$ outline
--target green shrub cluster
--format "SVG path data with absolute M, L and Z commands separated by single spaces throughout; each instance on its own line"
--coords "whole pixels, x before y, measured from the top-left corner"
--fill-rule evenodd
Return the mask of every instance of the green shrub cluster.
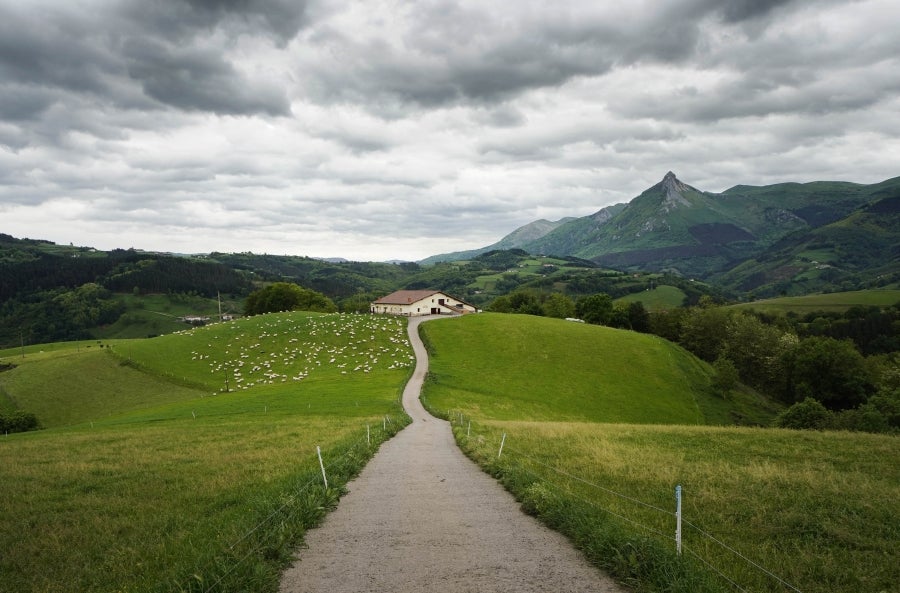
M 6 413 L 0 413 L 0 433 L 10 433 L 25 432 L 39 429 L 40 427 L 37 417 L 33 413 L 17 410 Z
M 856 408 L 834 412 L 828 409 L 815 398 L 809 397 L 793 405 L 779 415 L 774 422 L 775 426 L 784 428 L 824 430 L 830 429 L 878 433 L 900 433 L 900 390 L 890 392 L 881 392 L 873 396 L 864 404 Z

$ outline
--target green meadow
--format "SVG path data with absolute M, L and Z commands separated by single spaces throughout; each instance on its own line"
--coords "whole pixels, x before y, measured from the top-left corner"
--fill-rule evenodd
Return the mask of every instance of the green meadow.
M 709 369 L 668 343 L 632 333 L 526 316 L 486 315 L 428 323 L 422 326 L 431 354 L 431 379 L 426 385 L 425 402 L 434 412 L 451 419 L 460 446 L 515 494 L 526 510 L 569 536 L 593 561 L 639 591 L 790 591 L 817 592 L 897 591 L 900 573 L 900 441 L 895 437 L 854 433 L 808 432 L 710 425 L 754 413 L 760 419 L 774 412 L 762 403 L 747 399 L 736 416 L 708 403 L 702 386 Z M 683 554 L 675 553 L 675 486 L 683 486 Z
M 0 388 L 19 408 L 36 412 L 46 430 L 5 436 L 0 441 L 0 582 L 3 590 L 20 592 L 109 591 L 275 591 L 279 575 L 307 529 L 335 505 L 343 486 L 383 442 L 408 422 L 397 401 L 413 365 L 404 319 L 291 313 L 261 316 L 198 328 L 154 339 L 59 345 L 1 352 L 1 360 L 18 366 L 0 374 Z M 315 448 L 320 446 L 331 488 L 324 489 Z
M 661 285 L 644 291 L 630 294 L 615 300 L 616 303 L 624 303 L 641 302 L 647 310 L 652 311 L 674 309 L 683 305 L 686 295 L 682 290 L 676 287 L 667 285 Z
M 787 313 L 792 312 L 801 315 L 816 311 L 834 311 L 841 312 L 855 306 L 868 306 L 889 307 L 900 302 L 900 290 L 887 289 L 868 290 L 844 292 L 794 297 L 784 297 L 755 301 L 731 306 L 735 308 L 753 309 L 758 311 Z
M 501 420 L 582 421 L 653 424 L 733 424 L 737 417 L 751 424 L 768 424 L 779 410 L 755 394 L 737 392 L 729 401 L 713 396 L 709 387 L 711 367 L 681 348 L 657 336 L 555 319 L 530 316 L 486 313 L 451 321 L 430 322 L 421 327 L 426 344 L 433 345 L 429 380 L 425 393 L 428 404 L 437 410 L 455 409 L 469 416 Z

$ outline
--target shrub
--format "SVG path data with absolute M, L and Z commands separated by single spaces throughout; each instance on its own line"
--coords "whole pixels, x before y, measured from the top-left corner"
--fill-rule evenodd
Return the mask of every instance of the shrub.
M 24 432 L 39 429 L 39 424 L 37 418 L 33 413 L 17 410 L 12 412 L 4 414 L 0 414 L 0 432 L 5 433 L 9 433 Z
M 801 402 L 796 403 L 779 415 L 774 422 L 775 426 L 794 429 L 811 429 L 822 430 L 832 427 L 834 423 L 834 415 L 814 398 L 808 397 Z

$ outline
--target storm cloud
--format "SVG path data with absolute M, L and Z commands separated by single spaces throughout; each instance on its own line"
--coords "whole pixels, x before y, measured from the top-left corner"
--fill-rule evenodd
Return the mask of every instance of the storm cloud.
M 666 0 L 652 3 L 423 1 L 346 3 L 329 0 L 16 1 L 0 0 L 0 232 L 104 248 L 125 247 L 182 252 L 247 251 L 370 259 L 411 259 L 488 244 L 533 219 L 583 215 L 631 198 L 672 170 L 693 186 L 716 192 L 734 185 L 834 179 L 868 183 L 900 175 L 900 6 L 891 0 L 731 0 Z

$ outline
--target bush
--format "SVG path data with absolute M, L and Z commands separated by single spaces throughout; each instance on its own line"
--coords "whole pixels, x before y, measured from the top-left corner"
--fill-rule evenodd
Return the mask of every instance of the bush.
M 796 403 L 779 415 L 774 422 L 775 426 L 784 428 L 799 429 L 813 429 L 820 430 L 831 428 L 834 424 L 834 415 L 814 398 L 808 397 L 801 402 Z
M 33 413 L 17 410 L 12 412 L 4 414 L 0 414 L 0 432 L 4 433 L 9 433 L 24 432 L 39 429 L 39 424 L 37 418 Z

